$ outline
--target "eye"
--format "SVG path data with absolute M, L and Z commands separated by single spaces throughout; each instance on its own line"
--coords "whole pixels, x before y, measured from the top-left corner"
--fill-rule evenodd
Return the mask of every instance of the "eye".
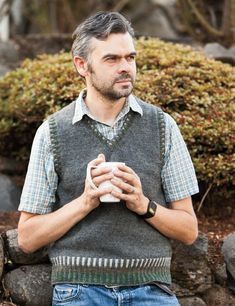
M 136 56 L 135 54 L 132 54 L 128 56 L 127 59 L 127 60 L 132 61 L 134 61 Z
M 116 57 L 113 56 L 112 58 L 111 56 L 106 58 L 106 62 L 107 62 L 111 63 L 116 61 Z

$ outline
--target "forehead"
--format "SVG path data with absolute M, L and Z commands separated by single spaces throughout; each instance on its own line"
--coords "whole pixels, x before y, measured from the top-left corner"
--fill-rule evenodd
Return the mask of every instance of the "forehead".
M 95 38 L 92 38 L 91 43 L 91 51 L 92 49 L 91 55 L 102 57 L 106 54 L 125 55 L 135 51 L 135 47 L 134 44 L 133 39 L 129 33 L 128 32 L 126 33 L 110 34 L 106 40 L 99 40 Z

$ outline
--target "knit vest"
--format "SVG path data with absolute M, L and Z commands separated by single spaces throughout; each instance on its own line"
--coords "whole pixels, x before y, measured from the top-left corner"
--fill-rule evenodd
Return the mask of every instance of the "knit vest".
M 144 284 L 153 281 L 157 281 L 170 284 L 171 280 L 170 273 L 171 249 L 169 239 L 163 235 L 135 213 L 126 208 L 125 202 L 119 203 L 102 203 L 51 246 L 49 254 L 52 265 L 52 283 L 75 283 L 123 286 Z M 50 134 L 56 171 L 59 176 L 55 209 L 59 208 L 80 196 L 84 190 L 87 164 L 101 153 L 105 155 L 107 161 L 116 161 L 123 162 L 134 170 L 141 180 L 144 195 L 150 199 L 155 200 L 159 205 L 166 206 L 161 181 L 161 173 L 165 144 L 165 124 L 163 112 L 158 108 L 136 98 L 143 111 L 143 116 L 131 110 L 127 115 L 121 131 L 118 136 L 111 140 L 106 139 L 96 128 L 93 122 L 86 114 L 80 122 L 72 124 L 75 106 L 75 101 L 50 117 L 49 122 Z

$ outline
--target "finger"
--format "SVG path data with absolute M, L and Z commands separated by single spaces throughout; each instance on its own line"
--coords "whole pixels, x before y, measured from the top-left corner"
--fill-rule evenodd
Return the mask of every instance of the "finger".
M 119 179 L 114 178 L 112 179 L 111 180 L 112 184 L 120 188 L 122 191 L 131 194 L 129 193 L 133 193 L 134 187 L 131 185 Z
M 128 201 L 130 201 L 130 195 L 124 193 L 118 192 L 113 189 L 111 192 L 111 193 L 114 197 L 119 198 L 119 199 L 127 202 Z
M 97 158 L 89 162 L 88 165 L 92 166 L 96 166 L 102 162 L 106 161 L 105 160 L 105 158 L 104 154 L 99 154 Z
M 135 173 L 133 169 L 124 164 L 119 164 L 118 163 L 117 168 L 123 171 L 124 172 L 131 173 L 129 174 L 134 174 Z
M 103 175 L 107 173 L 112 173 L 112 169 L 109 167 L 99 167 L 91 170 L 91 174 L 92 178 L 93 178 Z
M 138 176 L 133 173 L 125 172 L 124 172 L 120 170 L 116 170 L 113 172 L 116 178 L 117 177 L 119 178 L 125 182 L 127 182 L 131 184 L 132 185 L 136 185 L 138 184 L 139 186 L 139 180 Z
M 92 198 L 98 198 L 106 194 L 108 194 L 112 192 L 113 188 L 111 187 L 107 187 L 105 188 L 99 189 L 93 190 L 95 189 L 91 189 L 90 194 Z
M 95 177 L 93 177 L 93 181 L 96 186 L 99 186 L 102 182 L 107 181 L 109 181 L 114 178 L 114 174 L 113 173 L 109 171 L 108 173 L 105 173 Z
M 103 163 L 104 161 L 105 163 L 105 155 L 102 153 L 101 152 L 98 156 L 98 159 L 101 159 Z

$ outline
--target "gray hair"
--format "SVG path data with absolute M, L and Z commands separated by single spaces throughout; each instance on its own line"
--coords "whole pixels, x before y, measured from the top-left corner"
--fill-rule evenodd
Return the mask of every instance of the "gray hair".
M 82 23 L 77 27 L 72 36 L 73 40 L 72 49 L 72 53 L 73 57 L 75 56 L 79 56 L 88 61 L 89 54 L 91 50 L 90 42 L 93 37 L 100 40 L 105 40 L 110 34 L 115 33 L 119 34 L 120 33 L 124 34 L 128 32 L 134 39 L 134 31 L 129 21 L 123 16 L 117 12 L 99 12 L 94 15 L 89 17 Z

